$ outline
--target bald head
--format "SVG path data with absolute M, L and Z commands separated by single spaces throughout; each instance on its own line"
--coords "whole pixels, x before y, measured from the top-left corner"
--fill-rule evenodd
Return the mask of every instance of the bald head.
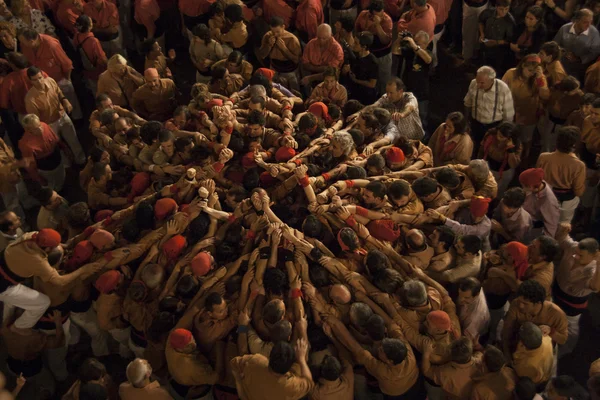
M 330 294 L 331 299 L 336 303 L 339 304 L 348 304 L 351 300 L 351 294 L 349 290 L 345 285 L 341 284 L 336 284 L 331 287 L 329 295 Z
M 144 266 L 140 276 L 141 279 L 148 289 L 153 289 L 158 287 L 162 282 L 164 278 L 164 271 L 163 267 L 158 264 L 149 264 Z
M 327 42 L 331 39 L 332 35 L 332 30 L 330 25 L 326 24 L 322 24 L 318 26 L 317 31 L 317 38 L 319 42 L 323 44 L 323 43 Z
M 141 388 L 145 386 L 147 380 L 151 375 L 152 369 L 148 361 L 140 358 L 136 358 L 136 359 L 129 363 L 126 369 L 126 375 L 128 380 L 133 386 L 137 388 Z

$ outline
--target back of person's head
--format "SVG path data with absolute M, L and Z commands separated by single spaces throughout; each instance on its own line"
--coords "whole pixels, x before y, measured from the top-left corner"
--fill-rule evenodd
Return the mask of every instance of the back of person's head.
M 50 204 L 50 200 L 51 200 L 54 193 L 54 191 L 49 187 L 43 187 L 38 190 L 39 191 L 34 192 L 34 196 L 37 201 L 43 206 L 47 206 Z
M 237 4 L 230 4 L 225 8 L 224 13 L 225 17 L 232 23 L 239 22 L 243 20 L 243 10 L 241 6 Z
M 561 51 L 560 46 L 557 42 L 553 41 L 552 41 L 544 43 L 541 47 L 539 51 L 543 51 L 546 55 L 551 56 L 553 60 L 559 59 L 561 55 Z
M 185 275 L 176 283 L 175 293 L 177 296 L 185 300 L 190 300 L 195 296 L 199 289 L 199 285 L 196 279 L 191 275 Z
M 399 272 L 392 268 L 386 268 L 373 275 L 372 281 L 375 286 L 383 292 L 389 294 L 394 294 L 398 292 L 402 287 L 404 283 L 404 279 Z
M 445 167 L 440 170 L 435 174 L 435 178 L 440 184 L 449 189 L 457 188 L 460 184 L 460 177 L 454 169 L 449 167 Z
M 341 377 L 342 371 L 342 366 L 339 360 L 335 357 L 330 355 L 326 355 L 323 359 L 320 368 L 320 377 L 328 381 L 335 381 Z
M 434 229 L 438 232 L 439 236 L 438 241 L 439 239 L 439 242 L 444 244 L 444 249 L 449 250 L 454 243 L 456 239 L 456 235 L 452 229 L 446 226 L 441 225 L 443 226 L 438 226 Z
M 395 365 L 402 363 L 405 359 L 407 354 L 407 350 L 406 346 L 403 341 L 393 338 L 386 338 L 382 340 L 382 348 L 387 358 Z
M 270 324 L 274 324 L 282 319 L 286 310 L 280 305 L 280 300 L 272 300 L 264 305 L 262 312 L 262 316 L 265 321 Z
M 519 287 L 517 291 L 517 297 L 521 297 L 524 299 L 533 303 L 543 303 L 546 297 L 546 293 L 544 287 L 538 282 L 534 280 L 530 279 L 524 281 Z
M 473 277 L 468 277 L 460 279 L 457 283 L 457 287 L 464 292 L 469 291 L 473 297 L 478 296 L 482 288 L 481 283 L 477 278 Z
M 285 25 L 285 21 L 281 17 L 277 16 L 273 16 L 272 18 L 271 16 L 270 24 L 269 24 L 271 28 L 284 26 Z
M 486 347 L 483 356 L 483 360 L 486 367 L 489 372 L 496 372 L 501 370 L 506 363 L 506 360 L 504 356 L 503 352 L 496 347 L 491 345 Z
M 575 77 L 570 75 L 562 79 L 561 82 L 556 85 L 556 88 L 561 91 L 567 93 L 577 89 L 580 87 L 580 83 L 578 79 Z
M 426 197 L 431 195 L 435 193 L 438 189 L 438 183 L 435 179 L 428 177 L 421 177 L 413 181 L 412 188 L 416 195 L 420 197 Z
M 468 120 L 463 113 L 459 112 L 452 112 L 447 116 L 447 120 L 449 120 L 452 122 L 454 129 L 454 134 L 461 134 L 466 133 L 468 126 Z
M 309 276 L 313 284 L 317 289 L 325 287 L 330 285 L 331 281 L 330 282 L 329 272 L 325 268 L 320 265 L 315 263 L 315 264 L 311 265 L 309 271 Z
M 373 45 L 374 40 L 374 36 L 371 32 L 365 31 L 361 32 L 357 35 L 359 45 L 368 49 Z
M 514 209 L 520 208 L 524 203 L 526 198 L 526 194 L 524 190 L 520 187 L 514 187 L 507 190 L 502 198 L 502 202 L 508 207 Z
M 557 395 L 561 396 L 567 399 L 576 400 L 585 400 L 589 398 L 588 394 L 582 386 L 578 383 L 577 383 L 573 377 L 566 375 L 562 375 L 551 378 L 550 383 Z
M 141 126 L 140 131 L 140 136 L 143 142 L 148 145 L 152 145 L 156 141 L 158 140 L 159 133 L 163 130 L 163 126 L 160 122 L 156 121 L 147 121 Z
M 536 384 L 528 377 L 520 377 L 516 383 L 514 393 L 515 391 L 516 399 L 514 400 L 532 400 L 537 396 L 537 391 Z
M 585 238 L 581 240 L 580 240 L 578 244 L 578 248 L 581 250 L 586 251 L 591 254 L 595 254 L 599 249 L 599 244 L 597 240 L 593 238 Z
M 390 198 L 395 199 L 399 199 L 405 196 L 409 196 L 411 191 L 410 185 L 407 181 L 403 180 L 399 180 L 393 182 L 388 188 L 388 194 Z
M 352 323 L 361 328 L 366 326 L 370 318 L 373 314 L 372 310 L 367 304 L 360 302 L 354 302 L 351 306 L 349 315 Z
M 596 95 L 593 93 L 587 93 L 583 96 L 581 105 L 592 105 L 596 98 Z
M 102 385 L 97 383 L 88 383 L 80 385 L 79 396 L 79 400 L 108 400 L 108 392 L 106 388 Z
M 521 324 L 519 331 L 519 339 L 527 349 L 531 350 L 539 348 L 542 344 L 543 336 L 541 329 L 535 324 L 528 321 Z
M 466 253 L 469 253 L 474 255 L 479 253 L 482 249 L 482 245 L 483 243 L 480 237 L 476 235 L 466 235 L 459 238 L 462 243 L 464 247 Z
M 295 352 L 292 346 L 288 342 L 284 341 L 280 341 L 275 343 L 271 351 L 269 359 L 269 368 L 278 374 L 286 374 L 290 369 L 295 361 Z
M 370 338 L 374 341 L 381 341 L 385 336 L 385 323 L 382 317 L 374 313 L 369 319 L 366 326 L 366 330 Z
M 560 247 L 558 242 L 553 238 L 549 236 L 543 235 L 536 238 L 540 245 L 540 254 L 546 262 L 550 262 L 554 260 L 560 252 Z
M 368 7 L 368 10 L 371 12 L 379 12 L 384 10 L 385 6 L 385 4 L 383 0 L 370 0 Z
M 357 100 L 352 99 L 345 103 L 343 107 L 342 112 L 344 118 L 346 118 L 362 110 L 365 106 Z
M 390 123 L 391 119 L 391 114 L 387 109 L 378 107 L 378 108 L 373 109 L 373 114 L 378 121 L 380 126 L 384 127 Z
M 151 374 L 152 370 L 149 364 L 146 360 L 140 358 L 136 358 L 131 362 L 127 366 L 126 371 L 126 375 L 128 380 L 134 387 L 139 388 L 143 387 L 143 384 L 150 374 Z
M 98 360 L 94 358 L 88 358 L 83 362 L 79 368 L 79 372 L 78 376 L 82 383 L 86 383 L 91 381 L 100 380 L 107 372 L 105 366 Z
M 409 306 L 413 307 L 420 306 L 426 303 L 428 298 L 426 288 L 424 283 L 420 281 L 416 280 L 409 280 L 404 283 L 402 290 L 404 298 Z
M 365 263 L 369 273 L 372 275 L 374 275 L 383 270 L 388 268 L 390 265 L 389 259 L 386 254 L 376 249 L 374 249 L 369 251 L 365 259 Z
M 75 27 L 79 33 L 86 33 L 90 31 L 92 26 L 92 21 L 90 17 L 84 14 L 82 14 L 76 19 L 75 23 Z
M 471 340 L 466 337 L 462 337 L 452 342 L 450 350 L 451 356 L 451 360 L 459 364 L 464 364 L 468 363 L 471 359 L 473 353 L 473 349 Z
M 289 340 L 292 333 L 292 326 L 290 322 L 285 319 L 281 319 L 283 320 L 278 321 L 273 325 L 269 331 L 270 337 L 272 342 L 285 341 Z
M 13 65 L 18 69 L 24 69 L 28 67 L 29 63 L 27 59 L 22 53 L 16 52 L 9 52 L 6 56 L 8 62 Z
M 129 219 L 123 223 L 121 234 L 122 234 L 122 238 L 126 240 L 127 242 L 132 243 L 136 241 L 140 233 L 140 229 L 135 219 Z
M 193 28 L 192 32 L 194 36 L 205 42 L 205 44 L 209 44 L 211 41 L 211 36 L 209 27 L 205 24 L 198 24 Z
M 387 194 L 387 190 L 386 185 L 379 181 L 373 181 L 368 184 L 365 188 L 367 190 L 371 191 L 376 198 L 383 199 Z
M 275 268 L 268 268 L 264 274 L 263 282 L 265 290 L 268 293 L 276 295 L 280 295 L 283 294 L 288 282 L 286 274 L 282 270 Z

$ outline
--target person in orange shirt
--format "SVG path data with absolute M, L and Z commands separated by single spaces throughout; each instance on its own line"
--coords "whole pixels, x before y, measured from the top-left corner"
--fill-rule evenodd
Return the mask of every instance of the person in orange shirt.
M 282 0 L 263 0 L 262 5 L 263 13 L 263 17 L 266 22 L 271 21 L 273 17 L 278 17 L 283 19 L 285 26 L 291 29 L 293 26 L 295 21 L 294 18 L 294 8 L 289 5 L 286 1 Z
M 102 47 L 108 58 L 115 54 L 124 54 L 123 42 L 119 27 L 119 13 L 115 4 L 108 0 L 94 0 L 86 3 L 83 7 L 83 12 L 93 20 L 93 30 L 94 36 L 99 40 Z
M 324 78 L 323 73 L 327 67 L 331 67 L 340 69 L 344 60 L 344 52 L 340 44 L 333 38 L 331 27 L 327 24 L 321 24 L 317 30 L 317 37 L 309 41 L 305 46 L 302 58 L 302 67 L 305 75 L 300 83 L 304 86 L 310 86 L 312 89 L 312 84 L 318 82 L 322 82 Z
M 296 15 L 295 26 L 298 32 L 299 39 L 305 43 L 314 38 L 317 37 L 317 27 L 324 22 L 323 6 L 320 0 L 299 0 L 296 10 Z
M 136 34 L 136 41 L 138 49 L 143 40 L 150 38 L 156 38 L 163 48 L 164 44 L 165 22 L 161 16 L 160 8 L 156 0 L 135 0 L 134 9 L 134 17 L 135 23 L 134 30 Z M 138 40 L 141 43 L 137 43 Z
M 79 16 L 75 24 L 77 31 L 73 38 L 73 42 L 81 57 L 84 69 L 83 73 L 86 79 L 86 84 L 95 96 L 96 95 L 98 79 L 101 73 L 105 71 L 107 67 L 107 57 L 99 41 L 91 31 L 93 27 L 92 19 L 84 14 Z
M 80 0 L 60 0 L 55 16 L 55 20 L 59 26 L 66 30 L 71 38 L 76 32 L 75 24 L 77 19 L 83 12 L 83 6 Z

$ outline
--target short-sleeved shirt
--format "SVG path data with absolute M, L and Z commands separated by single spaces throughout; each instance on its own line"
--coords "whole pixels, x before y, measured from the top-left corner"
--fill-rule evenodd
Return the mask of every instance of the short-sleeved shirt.
M 500 18 L 496 17 L 496 8 L 490 8 L 482 12 L 479 17 L 479 22 L 484 25 L 484 34 L 486 39 L 495 40 L 512 40 L 513 38 L 516 24 L 511 14 L 507 13 L 504 17 Z

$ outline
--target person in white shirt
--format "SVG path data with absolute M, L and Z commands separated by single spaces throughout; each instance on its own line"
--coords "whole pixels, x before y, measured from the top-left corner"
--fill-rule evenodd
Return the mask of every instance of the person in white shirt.
M 458 296 L 456 301 L 459 320 L 464 333 L 467 336 L 473 338 L 483 335 L 488 331 L 490 320 L 490 315 L 483 289 L 479 280 L 473 277 L 469 277 L 461 279 L 457 283 L 457 289 Z

